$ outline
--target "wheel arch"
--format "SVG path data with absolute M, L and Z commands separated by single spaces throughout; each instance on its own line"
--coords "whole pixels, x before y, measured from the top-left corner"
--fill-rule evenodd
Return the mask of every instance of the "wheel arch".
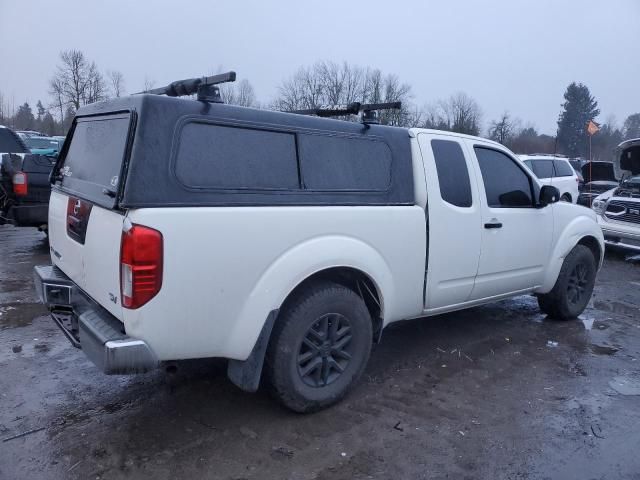
M 348 266 L 333 266 L 318 271 L 310 275 L 299 283 L 287 296 L 282 302 L 281 311 L 290 302 L 294 301 L 298 293 L 311 283 L 322 281 L 328 281 L 336 283 L 346 287 L 358 294 L 364 301 L 371 316 L 372 324 L 374 335 L 374 339 L 379 339 L 383 325 L 384 298 L 381 289 L 372 276 L 360 269 Z
M 595 255 L 598 268 L 601 266 L 604 255 L 604 238 L 601 229 L 594 220 L 586 215 L 582 215 L 572 219 L 563 229 L 558 236 L 553 248 L 546 271 L 543 283 L 534 293 L 548 293 L 554 286 L 565 258 L 574 247 L 579 244 L 587 246 Z
M 231 334 L 231 341 L 244 345 L 246 354 L 239 353 L 238 358 L 229 360 L 228 375 L 234 384 L 247 391 L 258 390 L 265 355 L 273 327 L 277 321 L 281 308 L 294 299 L 298 291 L 314 281 L 329 280 L 350 288 L 363 298 L 371 315 L 374 338 L 378 339 L 384 324 L 384 314 L 393 298 L 393 276 L 382 255 L 369 245 L 356 238 L 336 238 L 316 239 L 294 247 L 277 259 L 262 275 L 254 287 Z M 309 266 L 309 259 L 318 257 L 321 251 L 324 258 Z
M 280 309 L 301 284 L 324 277 L 357 289 L 358 284 L 369 287 L 374 295 L 367 300 L 364 294 L 366 305 L 375 311 L 371 303 L 375 297 L 379 303 L 379 318 L 385 319 L 396 307 L 394 275 L 382 252 L 360 239 L 346 236 L 333 235 L 314 238 L 291 247 L 275 258 L 255 282 L 234 324 L 228 341 L 237 347 L 234 357 L 242 361 L 249 355 L 270 312 Z

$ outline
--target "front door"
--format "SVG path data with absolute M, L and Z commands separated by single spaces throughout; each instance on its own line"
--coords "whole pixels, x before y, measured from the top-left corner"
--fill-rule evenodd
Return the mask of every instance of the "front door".
M 480 261 L 474 287 L 470 300 L 488 298 L 532 288 L 541 284 L 550 253 L 553 233 L 553 205 L 537 209 L 535 195 L 534 182 L 519 162 L 503 151 L 496 148 L 475 145 L 473 149 L 477 162 L 477 170 L 480 177 L 482 211 L 481 246 Z

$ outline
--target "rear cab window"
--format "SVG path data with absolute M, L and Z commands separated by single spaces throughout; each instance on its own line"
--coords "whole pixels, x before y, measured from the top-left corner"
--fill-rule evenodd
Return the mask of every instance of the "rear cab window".
M 455 206 L 462 207 L 472 207 L 472 197 L 470 181 L 468 169 L 463 151 L 459 143 L 455 141 L 443 140 L 437 140 L 435 139 L 431 141 L 431 146 L 433 151 L 440 189 L 441 198 L 446 202 Z
M 56 169 L 62 190 L 81 197 L 107 208 L 114 208 L 116 201 L 116 193 L 119 187 L 122 168 L 127 148 L 131 125 L 131 115 L 126 113 L 76 118 L 72 132 L 72 137 L 68 147 L 61 157 Z

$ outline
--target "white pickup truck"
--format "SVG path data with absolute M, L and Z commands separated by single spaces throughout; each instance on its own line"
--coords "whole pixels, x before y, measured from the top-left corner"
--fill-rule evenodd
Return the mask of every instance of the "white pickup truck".
M 542 185 L 507 148 L 490 140 L 447 132 L 376 125 L 368 111 L 364 123 L 230 106 L 212 102 L 145 94 L 85 106 L 79 110 L 55 168 L 49 212 L 51 265 L 35 267 L 36 288 L 64 333 L 105 373 L 117 374 L 147 371 L 163 361 L 209 357 L 229 358 L 228 375 L 241 388 L 255 392 L 262 378 L 286 407 L 301 412 L 316 410 L 340 400 L 363 373 L 373 344 L 391 322 L 454 311 L 518 295 L 536 294 L 542 311 L 560 320 L 578 316 L 589 302 L 604 252 L 603 236 L 591 209 L 559 201 L 558 188 Z

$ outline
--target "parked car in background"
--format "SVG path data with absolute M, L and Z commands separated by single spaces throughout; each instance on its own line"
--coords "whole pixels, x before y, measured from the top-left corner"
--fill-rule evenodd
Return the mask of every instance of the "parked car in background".
M 38 137 L 46 137 L 47 135 L 41 132 L 29 130 L 19 130 L 15 132 L 23 139 L 26 138 L 35 136 Z
M 23 138 L 23 140 L 27 147 L 30 149 L 31 153 L 43 155 L 57 155 L 61 148 L 61 143 L 60 141 L 50 137 L 38 136 L 31 136 Z
M 554 155 L 520 155 L 520 159 L 530 168 L 542 183 L 555 186 L 560 190 L 561 200 L 573 203 L 577 202 L 579 191 L 579 179 L 574 169 L 567 158 Z
M 580 158 L 569 158 L 568 160 L 571 165 L 576 173 L 577 176 L 579 181 L 579 189 L 581 189 L 582 185 L 584 182 L 584 176 L 583 178 L 581 167 L 588 161 Z
M 602 229 L 606 244 L 640 252 L 640 138 L 623 142 L 617 147 L 613 165 L 617 173 L 622 179 L 617 187 L 599 195 L 594 199 L 592 207 L 597 215 L 598 222 Z
M 593 201 L 597 196 L 618 186 L 619 182 L 616 178 L 613 162 L 597 161 L 586 162 L 581 168 L 584 181 L 578 199 L 578 203 L 584 206 L 591 207 Z
M 523 294 L 536 294 L 541 310 L 556 319 L 576 318 L 588 304 L 604 252 L 603 238 L 593 211 L 560 201 L 557 187 L 543 184 L 506 147 L 486 139 L 448 132 L 380 126 L 372 112 L 363 109 L 360 123 L 205 102 L 214 91 L 209 85 L 198 92 L 199 101 L 146 94 L 118 98 L 79 108 L 54 173 L 49 216 L 51 264 L 35 267 L 36 288 L 64 333 L 105 373 L 118 374 L 147 371 L 165 360 L 217 357 L 229 359 L 227 373 L 236 386 L 255 392 L 262 378 L 287 408 L 304 413 L 329 406 L 343 398 L 365 370 L 372 346 L 387 325 L 404 319 L 436 315 Z M 191 79 L 158 90 L 172 94 L 191 94 L 202 79 Z
M 19 226 L 33 226 L 45 230 L 48 218 L 48 204 L 51 190 L 49 180 L 49 176 L 55 161 L 55 156 L 40 155 L 31 153 L 18 134 L 8 128 L 0 126 L 0 224 L 9 223 Z
M 59 147 L 58 151 L 61 151 L 63 145 L 66 138 L 66 136 L 53 136 L 49 138 L 51 138 L 57 141 L 58 143 L 58 147 Z

